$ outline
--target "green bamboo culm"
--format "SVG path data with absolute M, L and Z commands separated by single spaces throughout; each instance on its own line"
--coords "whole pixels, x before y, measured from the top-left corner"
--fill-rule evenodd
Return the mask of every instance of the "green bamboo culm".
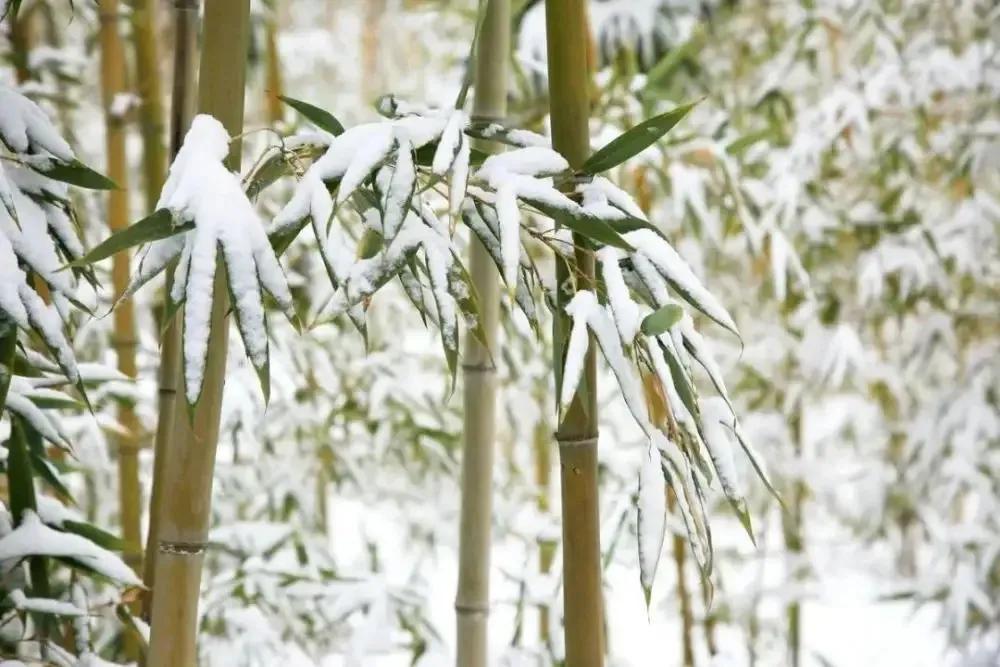
M 473 285 L 479 296 L 480 322 L 490 349 L 485 348 L 471 333 L 467 335 L 463 368 L 464 384 L 464 449 L 462 467 L 462 491 L 458 586 L 455 604 L 457 623 L 457 667 L 488 667 L 489 586 L 497 380 L 494 360 L 499 311 L 499 275 L 487 250 L 474 236 L 470 241 L 469 269 Z M 510 0 L 487 0 L 476 47 L 473 112 L 473 120 L 502 121 L 506 114 L 507 84 L 507 67 L 510 45 Z
M 181 332 L 177 317 L 173 317 L 164 327 L 161 342 L 161 352 L 158 376 L 158 419 L 154 442 L 153 480 L 150 501 L 149 520 L 144 563 L 143 580 L 147 590 L 143 598 L 142 616 L 148 623 L 151 618 L 154 593 L 155 567 L 159 541 L 159 529 L 166 462 L 174 448 L 177 414 L 176 408 L 180 370 Z M 173 73 L 170 118 L 170 149 L 172 158 L 180 149 L 184 134 L 190 124 L 194 112 L 197 56 L 199 9 L 197 0 L 175 0 L 173 10 L 174 24 Z M 167 269 L 163 308 L 166 313 L 173 277 L 173 265 Z M 181 427 L 185 433 L 189 430 L 185 415 Z
M 602 572 L 600 542 L 597 445 L 598 435 L 595 343 L 591 340 L 585 360 L 581 385 L 558 425 L 556 436 L 559 449 L 562 510 L 564 623 L 566 667 L 601 667 L 604 663 L 604 621 L 601 580 Z M 585 0 L 546 0 L 546 27 L 550 110 L 553 148 L 561 153 L 575 169 L 582 166 L 590 152 L 588 123 L 589 113 L 588 25 Z M 575 259 L 572 266 L 565 262 L 556 262 L 557 307 L 553 324 L 554 366 L 558 381 L 561 373 L 569 331 L 569 321 L 563 309 L 572 297 L 571 276 L 576 278 L 576 289 L 592 289 L 594 284 L 594 255 L 586 240 L 575 235 Z
M 228 289 L 225 270 L 217 270 L 215 279 L 208 348 L 201 396 L 190 416 L 190 434 L 174 433 L 173 450 L 164 462 L 154 583 L 159 593 L 153 596 L 148 667 L 176 667 L 197 665 L 197 632 L 199 588 L 211 513 L 210 503 L 228 344 Z M 198 110 L 219 120 L 232 137 L 242 133 L 249 24 L 249 0 L 206 0 L 204 13 L 203 46 L 198 89 Z M 227 166 L 234 171 L 240 168 L 241 141 L 231 143 Z M 175 426 L 189 416 L 186 410 L 175 409 Z

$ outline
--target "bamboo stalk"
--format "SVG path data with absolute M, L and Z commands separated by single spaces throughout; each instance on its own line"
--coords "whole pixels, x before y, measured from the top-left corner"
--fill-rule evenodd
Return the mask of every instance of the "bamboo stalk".
M 164 484 L 165 462 L 173 450 L 175 410 L 180 368 L 181 331 L 176 316 L 165 326 L 161 342 L 161 354 L 158 382 L 158 420 L 154 443 L 154 464 L 145 563 L 143 578 L 148 590 L 143 599 L 143 616 L 148 622 L 151 617 L 154 592 L 155 568 L 159 539 L 159 519 Z M 193 114 L 197 55 L 198 9 L 197 0 L 174 0 L 174 53 L 170 127 L 170 148 L 172 157 L 179 151 L 183 137 Z M 164 295 L 166 301 L 173 279 L 173 266 L 168 269 Z
M 487 250 L 474 236 L 470 241 L 470 272 L 472 283 L 479 296 L 480 321 L 490 349 L 483 347 L 471 333 L 467 335 L 464 368 L 464 452 L 463 456 L 458 589 L 455 603 L 457 623 L 457 666 L 462 667 L 486 667 L 488 663 L 488 638 L 490 555 L 496 410 L 496 368 L 491 352 L 495 350 L 499 312 L 499 290 L 498 273 Z M 477 120 L 500 121 L 506 114 L 507 80 L 507 62 L 510 45 L 510 0 L 490 0 L 486 3 L 485 14 L 477 46 L 473 116 Z
M 598 439 L 595 343 L 591 340 L 584 364 L 583 381 L 557 429 L 556 438 L 559 445 L 562 509 L 564 600 L 564 626 L 567 667 L 600 667 L 604 664 L 603 609 L 601 580 L 602 574 L 599 516 L 597 443 Z M 588 30 L 585 0 L 546 0 L 546 24 L 551 122 L 554 148 L 562 154 L 573 167 L 580 167 L 589 153 L 589 81 L 587 59 Z M 557 262 L 556 283 L 559 287 L 553 326 L 554 362 L 557 378 L 561 371 L 569 329 L 568 319 L 563 309 L 573 295 L 567 289 L 571 270 L 562 262 Z M 591 289 L 594 282 L 594 258 L 583 239 L 575 237 L 576 253 L 573 273 L 578 276 L 577 289 Z
M 550 496 L 552 459 L 550 442 L 551 434 L 548 420 L 543 417 L 538 420 L 534 432 L 535 482 L 537 491 L 536 506 L 543 516 L 548 515 L 551 510 L 551 501 Z M 541 538 L 539 542 L 539 571 L 544 575 L 550 573 L 556 550 L 556 543 L 548 538 Z M 542 605 L 539 610 L 538 624 L 539 642 L 551 651 L 551 620 L 548 606 Z
M 175 448 L 165 460 L 164 489 L 160 497 L 158 549 L 154 581 L 161 594 L 153 596 L 149 667 L 175 667 L 197 664 L 196 640 L 200 581 L 210 518 L 211 493 L 226 363 L 229 300 L 225 269 L 219 268 L 216 275 L 203 389 L 191 417 L 189 434 L 176 433 Z M 198 96 L 198 111 L 215 116 L 233 137 L 242 133 L 249 20 L 249 0 L 207 0 L 204 15 L 204 51 L 201 63 Z M 232 170 L 239 170 L 242 141 L 232 142 L 227 165 Z M 186 410 L 175 410 L 175 425 L 183 423 Z
M 156 29 L 156 3 L 151 0 L 131 0 L 137 88 L 141 103 L 139 110 L 139 122 L 143 145 L 143 175 L 146 201 L 145 214 L 154 211 L 165 177 L 166 165 L 166 150 L 164 137 L 165 125 L 160 74 L 158 36 Z
M 108 219 L 112 234 L 128 226 L 128 168 L 125 149 L 125 126 L 123 118 L 112 113 L 115 98 L 124 92 L 125 63 L 118 23 L 120 17 L 118 0 L 100 0 L 101 75 L 106 134 L 106 174 L 120 186 L 108 193 Z M 138 573 L 142 567 L 141 530 L 141 495 L 138 465 L 141 426 L 131 402 L 122 399 L 118 406 L 118 419 L 128 434 L 117 437 L 120 512 L 125 561 Z M 130 378 L 136 378 L 136 339 L 133 300 L 127 299 L 118 304 L 114 311 L 114 329 L 112 345 L 116 353 L 118 370 Z M 130 262 L 128 253 L 117 253 L 113 258 L 112 277 L 115 294 L 123 294 L 130 278 Z
M 691 597 L 685 573 L 686 568 L 687 546 L 685 537 L 675 533 L 671 539 L 677 579 L 677 591 L 679 610 L 681 621 L 681 654 L 683 667 L 694 667 L 693 632 L 693 610 Z M 668 512 L 675 513 L 677 502 L 673 488 L 668 486 L 667 490 Z
M 805 485 L 801 479 L 795 479 L 792 484 L 789 509 L 782 516 L 783 537 L 793 568 L 789 575 L 794 580 L 798 580 L 801 557 L 804 548 L 803 525 L 803 513 L 806 491 Z M 789 667 L 798 667 L 801 663 L 801 621 L 802 615 L 801 604 L 796 596 L 786 607 L 786 636 Z M 794 449 L 796 457 L 801 458 L 802 452 L 802 408 L 801 402 L 791 421 L 791 426 L 794 439 Z
M 265 20 L 265 47 L 266 51 L 265 76 L 265 104 L 268 122 L 273 125 L 283 122 L 284 118 L 284 105 L 280 98 L 283 93 L 283 81 L 280 54 L 277 43 L 278 25 L 279 18 L 278 13 L 279 0 L 274 0 L 271 10 Z

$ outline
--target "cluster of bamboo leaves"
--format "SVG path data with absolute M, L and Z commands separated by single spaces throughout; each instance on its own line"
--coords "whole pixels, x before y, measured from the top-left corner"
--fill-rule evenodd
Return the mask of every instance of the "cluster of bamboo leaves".
M 738 336 L 735 323 L 626 192 L 601 175 L 650 146 L 679 122 L 691 107 L 686 105 L 643 122 L 594 153 L 576 173 L 541 135 L 492 123 L 472 122 L 461 108 L 446 110 L 422 108 L 387 95 L 376 104 L 384 119 L 346 129 L 329 113 L 297 100 L 287 100 L 328 135 L 321 155 L 315 145 L 283 147 L 259 161 L 238 197 L 241 206 L 278 176 L 291 171 L 298 179 L 293 195 L 267 231 L 272 246 L 245 257 L 222 236 L 215 239 L 230 278 L 266 256 L 268 263 L 308 226 L 314 234 L 334 292 L 328 301 L 309 314 L 311 327 L 345 315 L 364 335 L 366 307 L 379 289 L 396 279 L 426 322 L 436 325 L 453 378 L 458 364 L 460 332 L 467 327 L 477 333 L 477 297 L 460 258 L 457 229 L 463 225 L 489 250 L 511 299 L 532 323 L 540 303 L 554 304 L 553 288 L 577 294 L 568 311 L 575 321 L 556 391 L 565 400 L 580 383 L 579 359 L 593 338 L 610 366 L 633 416 L 651 441 L 647 458 L 656 477 L 644 474 L 640 498 L 645 498 L 643 586 L 650 587 L 665 529 L 664 505 L 648 495 L 656 487 L 662 500 L 664 477 L 681 500 L 689 537 L 704 573 L 711 571 L 711 542 L 704 502 L 705 489 L 716 478 L 752 538 L 752 532 L 742 493 L 732 472 L 733 441 L 739 445 L 768 485 L 762 466 L 740 430 L 721 375 L 693 324 L 692 313 L 707 318 Z M 156 212 L 98 246 L 80 262 L 85 265 L 142 242 L 149 242 L 133 285 L 145 284 L 172 260 L 199 243 L 197 237 L 225 221 L 197 219 L 189 190 L 173 204 L 169 182 Z M 189 403 L 197 401 L 198 367 L 204 363 L 203 334 L 189 335 L 189 321 L 206 320 L 212 301 L 191 294 L 211 294 L 203 282 L 196 286 L 179 271 L 172 297 L 176 306 L 187 295 L 184 350 Z M 524 242 L 545 246 L 556 261 L 568 262 L 576 250 L 598 255 L 603 275 L 592 290 L 572 285 L 546 286 Z M 264 319 L 263 293 L 276 291 L 264 284 L 247 292 L 254 298 L 233 311 L 242 332 Z M 723 409 L 699 398 L 694 379 L 694 364 L 705 371 L 722 400 Z M 359 244 L 351 243 L 337 221 L 349 209 L 361 217 L 365 231 Z M 244 332 L 250 359 L 268 392 L 266 343 L 258 355 Z M 471 147 L 472 138 L 506 143 L 511 150 L 488 158 Z M 195 181 L 185 176 L 184 154 L 205 149 L 186 144 L 171 170 L 171 179 Z M 220 169 L 226 151 L 219 145 L 209 150 Z M 652 418 L 646 403 L 664 405 Z
M 86 521 L 61 503 L 74 504 L 72 495 L 62 478 L 63 460 L 74 455 L 73 445 L 60 423 L 63 414 L 89 408 L 86 387 L 120 377 L 97 365 L 77 363 L 70 341 L 75 313 L 91 314 L 77 297 L 80 280 L 96 286 L 95 274 L 87 267 L 64 268 L 84 255 L 79 222 L 70 200 L 69 185 L 92 189 L 111 189 L 116 185 L 79 161 L 39 105 L 15 89 L 0 85 L 0 105 L 4 110 L 0 129 L 0 379 L 0 414 L 9 424 L 3 468 L 6 473 L 10 506 L 0 509 L 0 558 L 4 563 L 2 618 L 4 637 L 35 641 L 41 656 L 55 664 L 76 664 L 94 651 L 90 642 L 87 594 L 79 583 L 68 589 L 67 581 L 80 575 L 126 587 L 142 585 L 135 575 L 114 552 L 122 548 L 119 539 Z M 67 628 L 53 620 L 70 619 L 76 638 L 77 657 L 70 654 L 57 643 Z

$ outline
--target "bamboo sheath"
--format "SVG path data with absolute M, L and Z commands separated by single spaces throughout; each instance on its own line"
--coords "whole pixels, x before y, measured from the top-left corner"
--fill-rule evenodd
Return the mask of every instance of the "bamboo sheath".
M 154 464 L 143 578 L 148 590 L 143 599 L 143 618 L 149 622 L 152 612 L 152 602 L 155 592 L 154 578 L 159 539 L 159 519 L 164 484 L 165 463 L 172 450 L 176 404 L 180 366 L 181 332 L 176 316 L 164 329 L 161 339 L 161 355 L 158 376 L 158 420 L 154 443 Z M 198 25 L 198 0 L 175 0 L 173 13 L 175 21 L 173 59 L 173 73 L 170 122 L 170 150 L 173 157 L 179 151 L 184 135 L 193 115 L 195 95 Z M 164 294 L 169 294 L 173 276 L 173 267 L 169 267 Z
M 153 596 L 149 667 L 186 667 L 197 663 L 196 642 L 200 580 L 210 520 L 211 494 L 228 344 L 228 291 L 224 269 L 220 266 L 216 273 L 204 383 L 199 401 L 190 415 L 190 432 L 175 431 L 176 440 L 164 463 L 164 487 L 160 494 L 159 531 L 154 583 L 160 594 Z M 249 20 L 249 0 L 206 0 L 204 16 L 204 47 L 200 70 L 198 110 L 216 117 L 233 137 L 240 135 L 242 130 Z M 239 170 L 242 143 L 237 139 L 231 144 L 228 165 L 230 169 Z M 175 409 L 175 427 L 188 418 L 187 410 Z
M 125 61 L 118 23 L 120 17 L 118 0 L 100 0 L 101 79 L 106 131 L 106 173 L 119 187 L 108 192 L 108 220 L 112 233 L 122 230 L 129 225 L 128 194 L 128 168 L 125 149 L 126 131 L 124 118 L 113 113 L 114 99 L 125 91 Z M 141 494 L 139 481 L 138 454 L 142 439 L 141 426 L 131 403 L 123 400 L 118 406 L 118 419 L 128 434 L 115 437 L 118 453 L 120 511 L 125 561 L 137 572 L 141 572 L 142 562 L 141 537 Z M 134 302 L 129 298 L 118 304 L 113 313 L 114 330 L 112 344 L 116 353 L 118 370 L 130 378 L 136 378 L 136 342 Z M 113 256 L 112 277 L 115 294 L 123 294 L 130 280 L 130 260 L 127 251 Z
M 473 286 L 479 295 L 480 321 L 490 349 L 483 347 L 471 333 L 466 336 L 464 372 L 464 449 L 462 467 L 462 495 L 459 544 L 459 577 L 455 604 L 457 623 L 457 667 L 487 667 L 489 658 L 488 641 L 490 555 L 496 410 L 496 367 L 494 362 L 499 314 L 499 275 L 487 251 L 474 236 L 470 241 L 469 269 Z M 506 113 L 507 79 L 507 62 L 510 46 L 510 0 L 489 0 L 486 4 L 485 14 L 477 46 L 473 111 L 473 118 L 480 120 L 502 120 Z
M 557 429 L 556 437 L 559 446 L 562 510 L 564 599 L 565 667 L 602 667 L 604 635 L 598 489 L 596 367 L 595 344 L 591 339 L 584 365 L 583 381 Z M 589 117 L 588 34 L 585 0 L 546 0 L 546 24 L 550 107 L 553 147 L 565 157 L 572 167 L 580 167 L 589 155 Z M 554 363 L 559 374 L 570 325 L 563 309 L 573 295 L 565 290 L 571 271 L 562 263 L 557 263 L 557 311 L 554 317 Z M 594 282 L 594 255 L 584 239 L 575 237 L 576 252 L 573 270 L 579 289 L 592 289 Z

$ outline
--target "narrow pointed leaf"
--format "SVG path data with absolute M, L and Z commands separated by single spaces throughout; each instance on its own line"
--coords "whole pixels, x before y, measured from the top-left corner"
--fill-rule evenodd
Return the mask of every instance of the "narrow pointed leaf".
M 318 107 L 300 100 L 284 96 L 278 96 L 282 101 L 292 107 L 319 128 L 326 131 L 335 136 L 342 134 L 344 131 L 344 126 L 330 113 Z
M 106 190 L 114 190 L 119 189 L 117 184 L 112 180 L 88 167 L 77 160 L 67 163 L 51 160 L 37 163 L 29 163 L 30 168 L 52 179 L 87 189 Z
M 590 157 L 583 165 L 582 172 L 590 174 L 597 174 L 608 170 L 626 161 L 644 150 L 658 140 L 676 125 L 697 103 L 692 103 L 675 108 L 668 112 L 647 120 L 628 130 L 594 153 Z
M 70 267 L 87 266 L 112 256 L 117 253 L 132 247 L 171 237 L 190 229 L 192 225 L 175 225 L 171 211 L 164 209 L 159 209 L 149 216 L 110 236 L 79 259 L 69 264 Z

